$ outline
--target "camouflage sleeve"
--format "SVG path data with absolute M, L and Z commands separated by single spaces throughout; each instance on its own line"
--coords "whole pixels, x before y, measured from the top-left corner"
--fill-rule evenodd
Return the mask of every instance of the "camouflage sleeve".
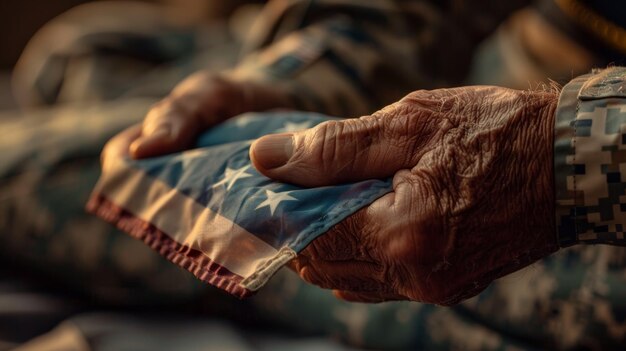
M 560 245 L 564 247 L 579 243 L 598 244 L 626 245 L 625 233 L 626 229 L 626 68 L 614 67 L 603 70 L 597 70 L 573 80 L 564 87 L 557 110 L 555 130 L 555 165 L 556 217 L 557 231 Z
M 478 43 L 515 9 L 527 4 L 529 0 L 496 1 L 490 0 L 421 0 L 275 0 L 268 3 L 250 34 L 242 62 L 231 74 L 242 80 L 270 81 L 275 86 L 283 89 L 293 97 L 296 105 L 300 109 L 347 117 L 366 114 L 398 100 L 412 90 L 436 88 L 460 82 L 467 75 L 474 50 Z

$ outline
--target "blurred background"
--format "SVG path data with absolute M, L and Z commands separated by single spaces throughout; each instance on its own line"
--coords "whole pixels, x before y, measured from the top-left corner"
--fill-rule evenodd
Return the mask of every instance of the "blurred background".
M 8 34 L 0 36 L 0 109 L 8 109 L 14 106 L 14 102 L 10 89 L 10 72 L 30 37 L 46 22 L 64 11 L 85 1 L 75 0 L 44 1 L 30 0 L 16 2 L 12 1 L 6 1 L 0 2 L 0 31 Z M 38 11 L 32 11 L 32 7 L 39 7 Z
M 27 42 L 35 33 L 40 28 L 48 21 L 67 10 L 77 5 L 88 2 L 88 0 L 59 0 L 51 1 L 29 0 L 21 1 L 6 1 L 0 2 L 0 31 L 7 34 L 0 36 L 0 67 L 7 72 L 14 65 Z
M 40 0 L 24 0 L 20 1 L 0 1 L 0 33 L 4 33 L 0 37 L 0 110 L 6 110 L 16 107 L 15 102 L 10 90 L 10 73 L 28 42 L 38 30 L 51 20 L 76 6 L 92 2 L 104 2 L 100 0 L 56 0 L 52 1 Z M 138 0 L 147 3 L 156 3 L 168 6 L 167 14 L 175 22 L 192 25 L 198 23 L 223 19 L 228 17 L 237 6 L 244 3 L 260 3 L 264 1 L 229 0 L 225 1 L 184 0 Z M 115 0 L 105 0 L 110 2 Z
M 52 1 L 30 0 L 25 0 L 21 1 L 4 1 L 0 2 L 0 33 L 6 33 L 0 36 L 0 108 L 5 110 L 15 107 L 15 102 L 10 91 L 10 73 L 27 43 L 36 32 L 40 28 L 49 21 L 72 7 L 91 1 L 89 0 L 58 0 Z
M 30 0 L 25 0 L 21 1 L 4 1 L 0 2 L 0 33 L 6 33 L 0 36 L 0 110 L 7 110 L 15 107 L 15 102 L 12 94 L 10 90 L 10 73 L 27 43 L 36 32 L 39 29 L 50 20 L 73 7 L 94 0 L 58 0 L 52 1 Z

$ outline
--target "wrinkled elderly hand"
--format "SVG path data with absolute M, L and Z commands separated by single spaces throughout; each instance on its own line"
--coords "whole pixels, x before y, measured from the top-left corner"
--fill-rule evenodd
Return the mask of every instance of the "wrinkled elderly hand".
M 201 71 L 192 75 L 179 84 L 169 95 L 151 108 L 144 120 L 141 133 L 138 138 L 130 146 L 130 155 L 136 158 L 141 158 L 155 156 L 180 151 L 190 147 L 200 132 L 231 117 L 245 112 L 258 111 L 282 107 L 286 108 L 291 107 L 291 101 L 286 94 L 270 86 L 257 83 L 235 81 L 206 71 Z
M 524 267 L 557 250 L 553 216 L 554 200 L 552 172 L 553 124 L 557 98 L 555 93 L 518 91 L 495 87 L 464 87 L 453 89 L 415 92 L 375 114 L 357 119 L 327 122 L 303 132 L 266 136 L 256 141 L 251 147 L 251 157 L 258 170 L 270 178 L 303 186 L 320 186 L 366 179 L 393 177 L 393 191 L 353 215 L 316 240 L 299 255 L 292 265 L 305 281 L 335 290 L 335 295 L 346 300 L 368 302 L 403 299 L 446 305 L 454 304 L 479 293 L 495 279 Z

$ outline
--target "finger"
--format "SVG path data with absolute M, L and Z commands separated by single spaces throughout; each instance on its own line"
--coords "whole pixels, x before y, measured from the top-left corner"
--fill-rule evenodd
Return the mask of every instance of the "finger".
M 369 292 L 387 291 L 391 285 L 384 280 L 384 270 L 379 266 L 373 263 L 357 261 L 336 261 L 332 262 L 324 261 L 313 261 L 305 259 L 301 259 L 296 261 L 295 265 L 296 271 L 302 279 L 311 284 L 316 285 L 322 288 Z
M 371 250 L 368 248 L 370 239 L 375 233 L 371 232 L 375 227 L 371 225 L 371 219 L 368 208 L 363 208 L 332 227 L 328 232 L 312 241 L 300 254 L 310 260 L 335 261 L 358 260 L 358 261 L 375 262 Z
M 340 290 L 333 290 L 333 295 L 337 298 L 346 301 L 350 302 L 373 303 L 378 303 L 388 301 L 408 300 L 404 297 L 393 293 L 377 293 L 359 292 Z
M 321 186 L 366 179 L 390 177 L 398 170 L 412 166 L 412 154 L 415 138 L 402 121 L 393 121 L 377 116 L 368 116 L 360 118 L 335 121 L 328 121 L 305 131 L 264 136 L 253 143 L 250 150 L 250 157 L 257 170 L 267 176 L 276 180 L 310 187 Z M 398 119 L 404 119 L 401 115 Z
M 380 262 L 384 255 L 381 243 L 385 245 L 388 241 L 385 234 L 387 227 L 397 222 L 389 223 L 389 219 L 399 215 L 394 207 L 395 195 L 393 192 L 382 196 L 369 205 L 357 211 L 332 227 L 324 234 L 313 240 L 298 256 L 314 261 L 360 261 L 374 263 Z
M 385 262 L 383 248 L 380 241 L 383 236 L 377 224 L 382 223 L 381 218 L 389 218 L 393 201 L 393 194 L 387 194 L 379 199 L 369 206 L 358 211 L 333 227 L 325 234 L 312 241 L 298 256 L 290 265 L 305 280 L 311 283 L 326 288 L 333 289 L 354 290 L 357 286 L 360 290 L 375 291 L 386 288 L 391 288 L 391 284 L 387 281 L 386 273 L 381 262 Z
M 143 158 L 161 155 L 179 151 L 189 147 L 192 143 L 200 126 L 200 122 L 197 117 L 193 116 L 191 112 L 186 110 L 181 106 L 168 100 L 166 100 L 153 107 L 146 117 L 142 127 L 141 137 L 136 140 L 130 147 L 131 155 L 134 158 Z
M 101 154 L 101 161 L 103 170 L 110 168 L 114 161 L 129 157 L 129 147 L 141 134 L 141 125 L 138 124 L 128 128 L 115 136 L 107 142 Z

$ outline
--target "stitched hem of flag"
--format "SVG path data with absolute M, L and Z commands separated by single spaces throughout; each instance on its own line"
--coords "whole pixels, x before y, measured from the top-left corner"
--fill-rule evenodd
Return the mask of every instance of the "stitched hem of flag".
M 263 287 L 276 272 L 291 260 L 297 257 L 297 253 L 287 246 L 285 246 L 279 250 L 278 254 L 268 260 L 251 275 L 241 282 L 241 286 L 252 291 L 256 291 Z
M 89 212 L 114 225 L 121 230 L 140 240 L 167 259 L 190 272 L 199 279 L 242 299 L 253 295 L 254 291 L 246 288 L 241 285 L 243 278 L 208 258 L 199 251 L 181 244 L 174 240 L 154 225 L 138 218 L 128 211 L 112 202 L 104 196 L 96 193 L 92 195 L 86 207 Z

